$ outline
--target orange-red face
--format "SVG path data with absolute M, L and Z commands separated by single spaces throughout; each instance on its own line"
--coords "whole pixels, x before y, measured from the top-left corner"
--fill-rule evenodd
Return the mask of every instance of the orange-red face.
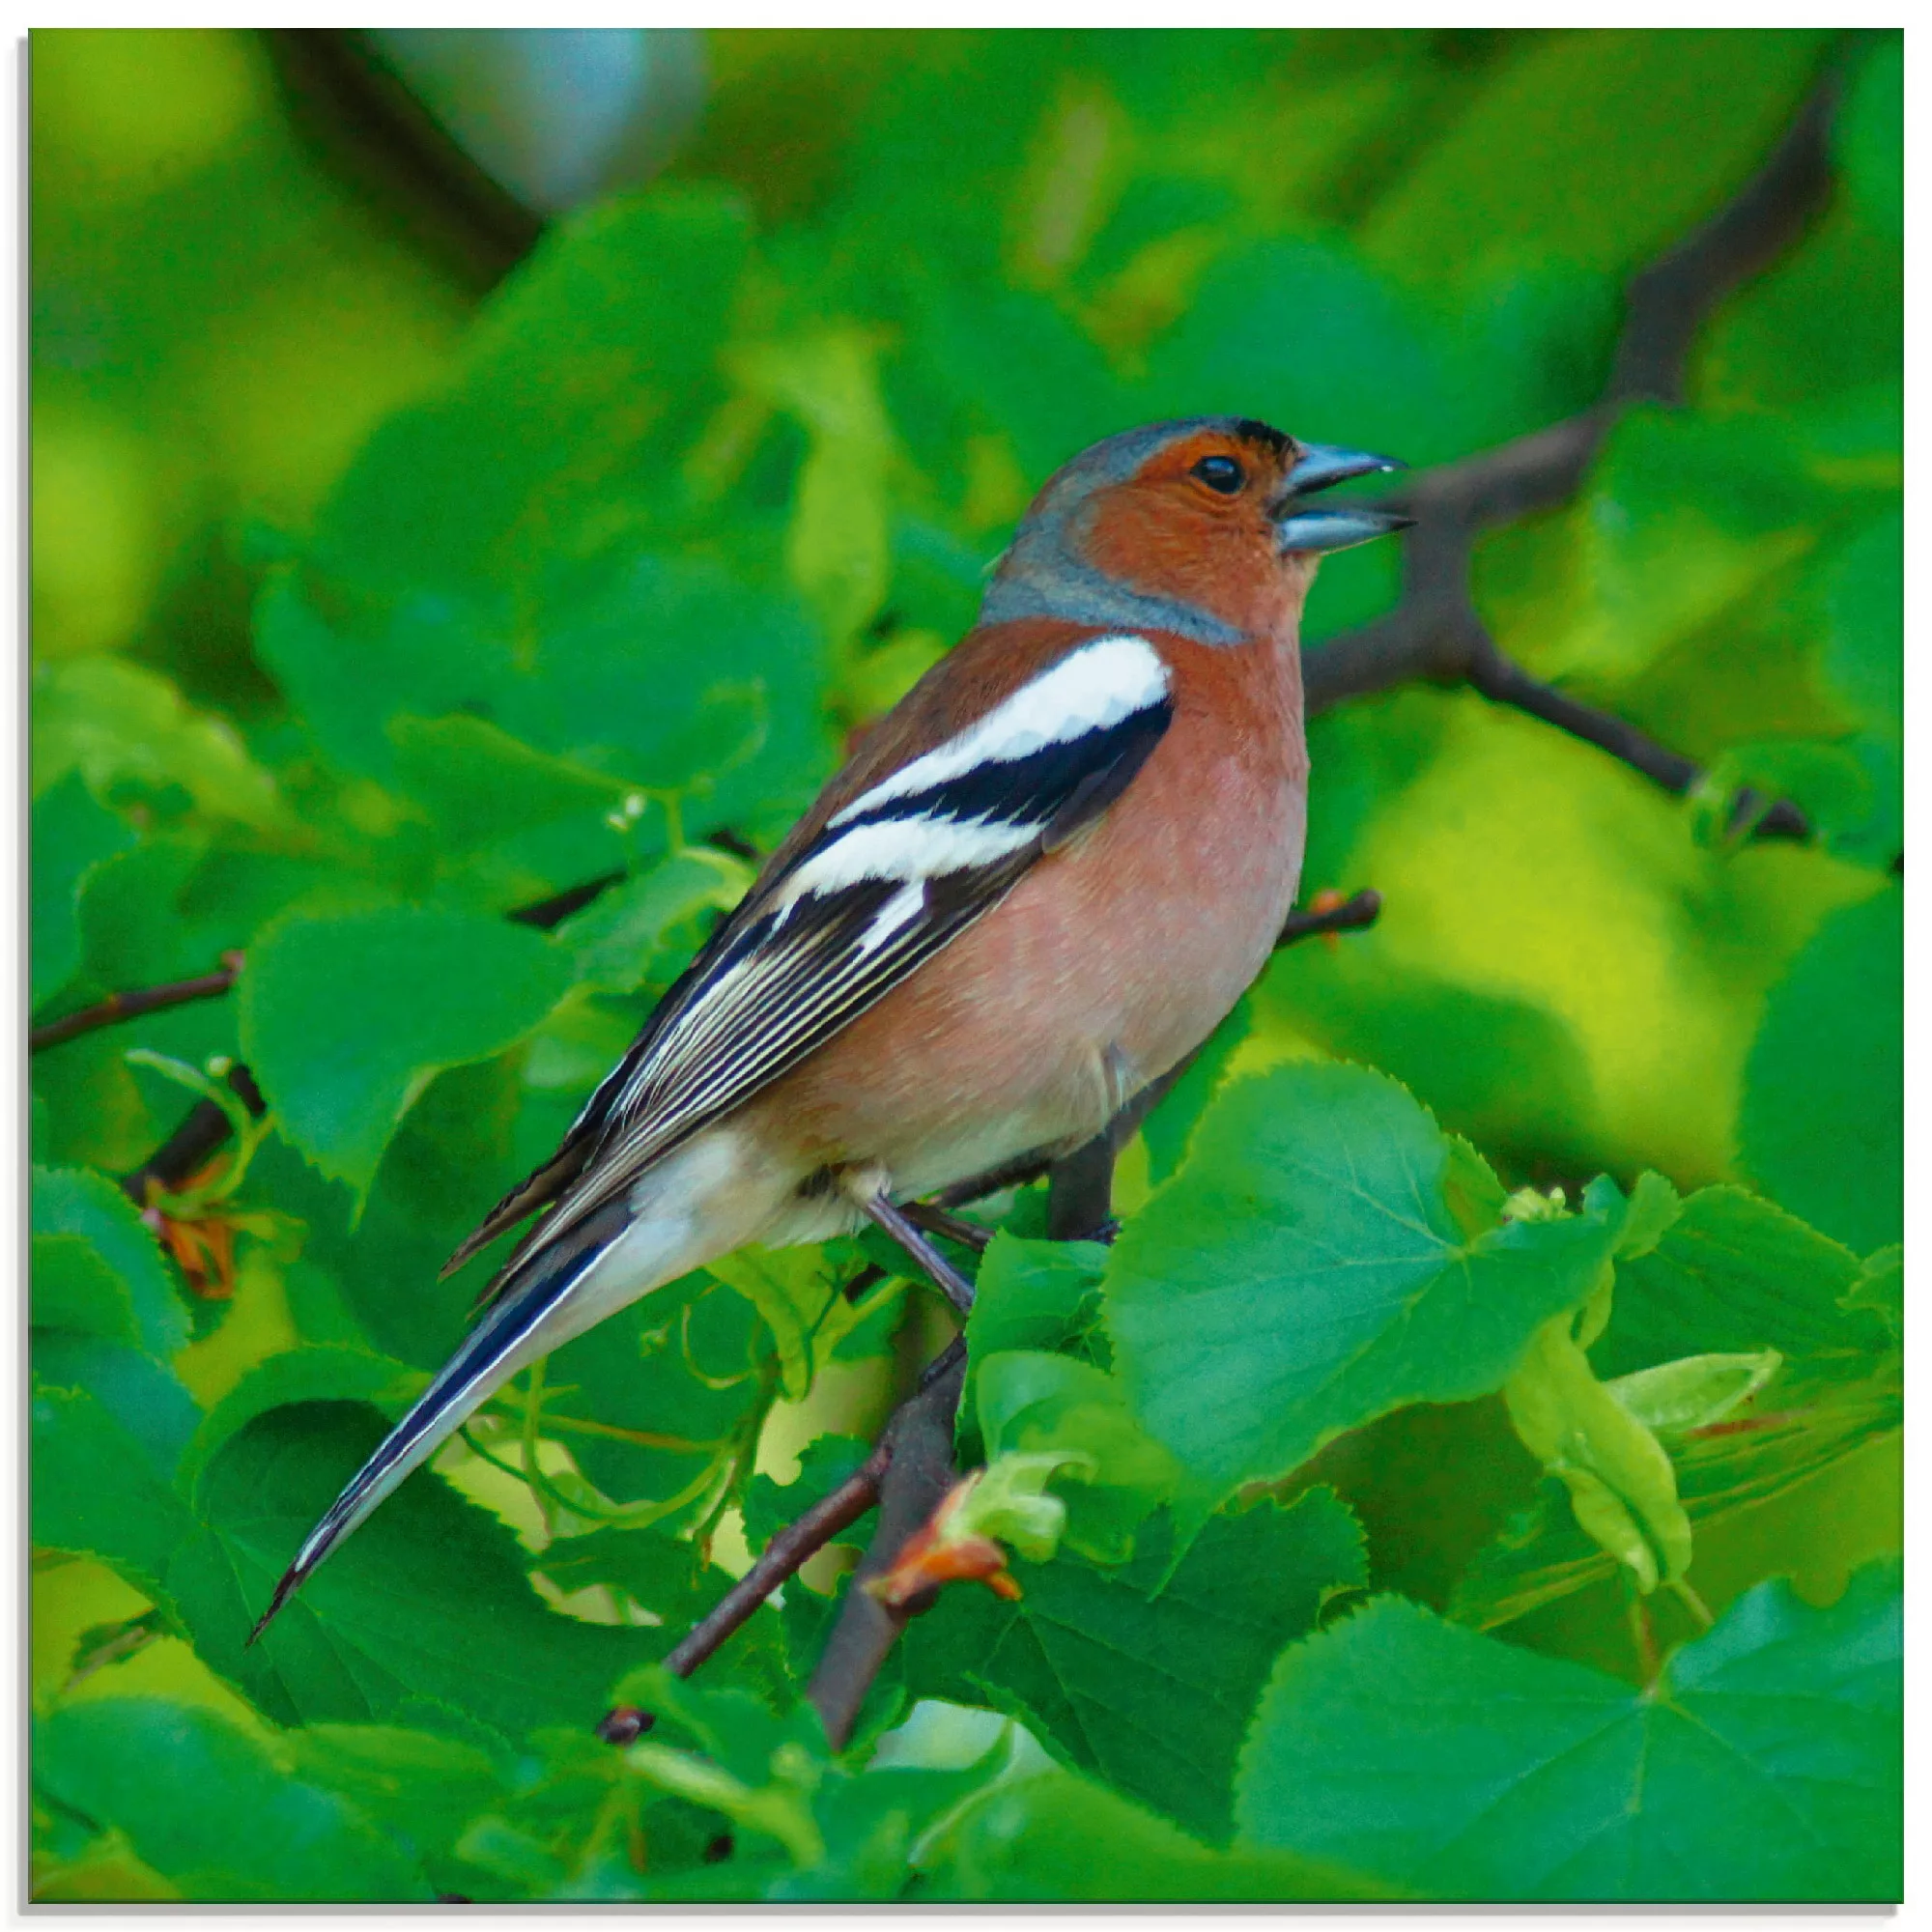
M 1098 469 L 1069 518 L 1075 549 L 1084 562 L 1135 590 L 1185 604 L 1248 637 L 1281 636 L 1295 620 L 1321 553 L 1367 541 L 1401 527 L 1409 520 L 1356 501 L 1315 505 L 1306 499 L 1341 481 L 1403 468 L 1397 461 L 1350 449 L 1302 443 L 1256 420 L 1214 417 L 1154 426 L 1099 443 L 1061 474 L 1070 478 Z M 1108 475 L 1108 465 L 1130 453 L 1134 461 Z
M 1278 520 L 1290 492 L 1289 475 L 1301 451 L 1293 440 L 1258 426 L 1247 432 L 1209 428 L 1183 435 L 1156 449 L 1123 481 L 1095 492 L 1084 524 L 1084 555 L 1095 566 L 1142 590 L 1181 598 L 1255 635 L 1270 634 L 1296 615 L 1317 560 L 1311 553 L 1282 550 Z

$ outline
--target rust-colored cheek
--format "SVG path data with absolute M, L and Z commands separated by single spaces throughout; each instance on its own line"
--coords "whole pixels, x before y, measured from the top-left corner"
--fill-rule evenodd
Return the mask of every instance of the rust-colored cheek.
M 1187 602 L 1253 635 L 1274 634 L 1296 615 L 1300 585 L 1295 575 L 1284 569 L 1269 530 L 1223 513 L 1127 486 L 1099 499 L 1083 543 L 1088 562 L 1133 588 Z

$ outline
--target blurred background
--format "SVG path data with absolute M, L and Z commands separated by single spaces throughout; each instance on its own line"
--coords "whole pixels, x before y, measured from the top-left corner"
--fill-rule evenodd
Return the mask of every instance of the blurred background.
M 349 1117 L 308 1061 L 349 1027 L 415 1040 L 429 1021 L 347 966 L 288 1002 L 208 1001 L 36 1057 L 35 1159 L 127 1174 L 174 1128 L 186 1096 L 122 1057 L 135 1043 L 197 1064 L 248 1051 L 295 1145 L 264 1148 L 248 1198 L 281 1219 L 242 1239 L 240 1284 L 177 1365 L 202 1404 L 296 1341 L 355 1341 L 422 1368 L 440 1359 L 471 1291 L 433 1269 L 500 1182 L 543 1154 L 730 892 L 832 767 L 842 736 L 892 702 L 972 620 L 984 573 L 1043 477 L 1092 439 L 1158 416 L 1230 410 L 1430 467 L 1589 408 L 1607 377 L 1629 278 L 1740 189 L 1823 79 L 1835 87 L 1830 196 L 1795 244 L 1724 304 L 1695 340 L 1682 403 L 1620 420 L 1574 503 L 1492 531 L 1476 554 L 1477 604 L 1520 662 L 1711 768 L 1712 794 L 1678 800 L 1587 746 L 1465 691 L 1413 685 L 1318 718 L 1305 894 L 1377 888 L 1386 907 L 1374 929 L 1281 954 L 1220 1041 L 1216 1067 L 1336 1053 L 1393 1072 L 1518 1184 L 1660 1169 L 1681 1186 L 1746 1180 L 1861 1254 L 1900 1237 L 1902 52 L 1898 35 L 1827 32 L 54 32 L 31 43 L 35 1017 L 211 967 L 275 923 L 398 901 L 488 918 L 702 847 L 725 866 L 686 896 L 566 934 L 578 965 L 428 1068 L 409 1059 L 374 1115 Z M 1307 631 L 1318 647 L 1392 607 L 1401 556 L 1385 543 L 1324 563 Z M 1726 840 L 1722 798 L 1747 781 L 1797 799 L 1822 835 L 1807 845 Z M 1119 1198 L 1128 1211 L 1178 1157 L 1184 1109 L 1127 1151 Z M 827 1388 L 842 1428 L 884 1400 L 878 1378 Z M 48 1655 L 104 1609 L 75 1597 Z M 611 1492 L 668 1492 L 663 1458 Z M 759 1451 L 777 1469 L 822 1418 Z M 611 1368 L 611 1416 L 644 1399 Z

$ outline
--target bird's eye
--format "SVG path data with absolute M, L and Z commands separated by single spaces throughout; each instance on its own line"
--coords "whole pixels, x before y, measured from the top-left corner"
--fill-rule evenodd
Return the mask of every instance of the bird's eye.
M 1247 478 L 1241 463 L 1227 455 L 1211 455 L 1202 459 L 1193 466 L 1191 473 L 1219 494 L 1231 496 L 1240 491 Z

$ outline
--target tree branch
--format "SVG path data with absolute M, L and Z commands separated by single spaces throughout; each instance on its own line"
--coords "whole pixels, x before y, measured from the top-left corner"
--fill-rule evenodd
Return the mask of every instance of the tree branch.
M 227 1112 L 211 1100 L 204 1099 L 197 1102 L 167 1140 L 137 1168 L 121 1179 L 120 1186 L 136 1204 L 145 1208 L 151 1180 L 166 1193 L 180 1189 L 225 1144 L 232 1131 Z M 260 1120 L 268 1105 L 246 1066 L 238 1063 L 231 1065 L 225 1079 L 253 1117 Z
M 108 995 L 99 1003 L 30 1029 L 30 1053 L 36 1053 L 120 1021 L 223 995 L 233 986 L 242 969 L 242 955 L 239 951 L 223 953 L 223 965 L 215 971 L 181 980 Z
M 1603 397 L 1590 409 L 1533 433 L 1417 476 L 1380 501 L 1417 520 L 1404 537 L 1404 595 L 1395 611 L 1305 654 L 1304 680 L 1308 714 L 1417 678 L 1469 686 L 1604 750 L 1669 791 L 1683 795 L 1702 780 L 1698 766 L 1622 721 L 1535 679 L 1499 650 L 1477 611 L 1469 589 L 1472 548 L 1481 530 L 1569 500 L 1624 409 L 1636 402 L 1682 403 L 1686 363 L 1697 329 L 1722 298 L 1773 262 L 1802 235 L 1830 194 L 1829 130 L 1842 82 L 1835 70 L 1823 76 L 1772 156 L 1723 209 L 1631 280 L 1625 323 Z M 1754 838 L 1808 838 L 1812 828 L 1789 801 L 1776 801 L 1755 820 Z M 1748 824 L 1763 802 L 1744 794 L 1734 803 L 1733 823 Z
M 836 1749 L 847 1742 L 868 1689 L 909 1618 L 930 1606 L 931 1598 L 918 1599 L 901 1609 L 888 1608 L 861 1586 L 890 1570 L 910 1537 L 927 1521 L 954 1481 L 952 1454 L 954 1419 L 964 1380 L 966 1358 L 963 1341 L 933 1365 L 921 1391 L 900 1407 L 890 1426 L 894 1449 L 880 1488 L 878 1528 L 841 1600 L 835 1624 L 807 1690 Z

